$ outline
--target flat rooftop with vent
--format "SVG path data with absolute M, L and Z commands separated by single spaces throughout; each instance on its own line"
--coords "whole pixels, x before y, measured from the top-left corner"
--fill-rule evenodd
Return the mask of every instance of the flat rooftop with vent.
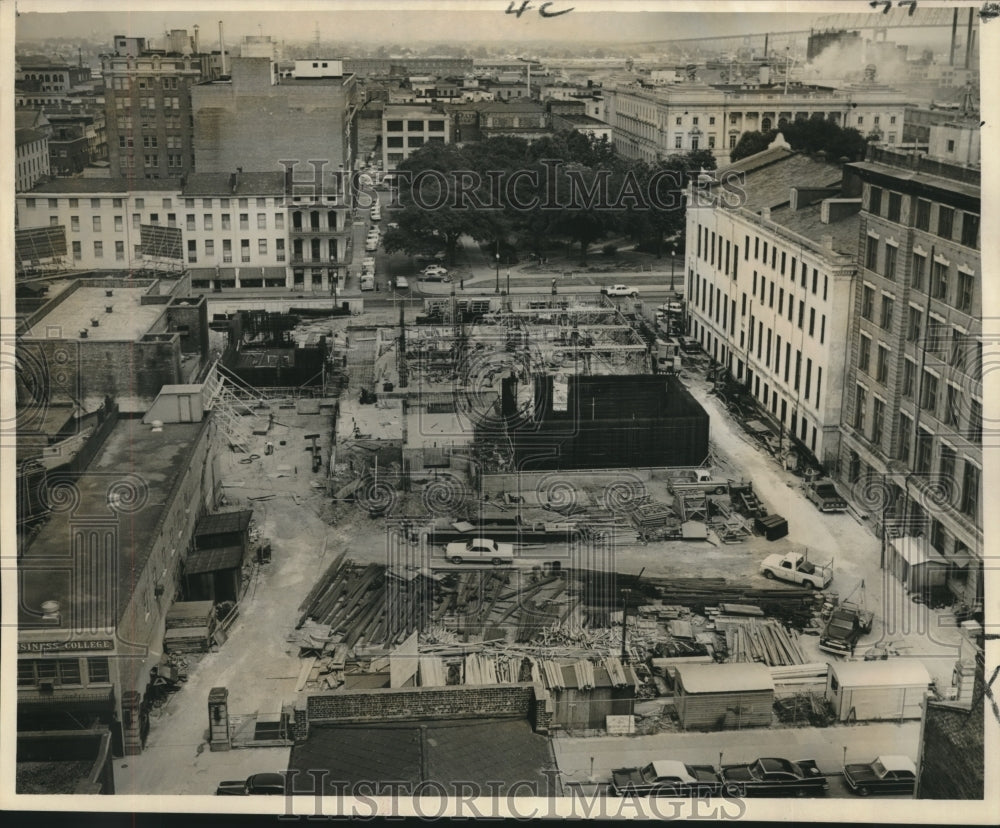
M 124 412 L 144 412 L 163 385 L 194 383 L 203 369 L 208 351 L 207 303 L 203 296 L 185 296 L 186 280 L 171 282 L 153 279 L 100 278 L 74 281 L 22 321 L 18 351 L 47 378 L 45 393 L 47 402 L 74 402 L 88 411 L 98 409 L 107 396 L 117 401 Z M 20 392 L 30 395 L 40 391 L 27 378 L 18 380 Z
M 143 302 L 149 291 L 149 284 L 138 287 L 118 287 L 110 288 L 79 286 L 35 322 L 22 336 L 29 339 L 76 338 L 86 328 L 88 340 L 134 340 L 148 332 L 164 311 L 164 304 L 148 304 Z

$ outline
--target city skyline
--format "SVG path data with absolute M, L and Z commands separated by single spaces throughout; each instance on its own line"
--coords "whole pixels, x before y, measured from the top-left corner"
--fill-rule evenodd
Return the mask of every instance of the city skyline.
M 705 34 L 705 12 L 669 11 L 670 3 L 647 4 L 664 10 L 642 11 L 640 4 L 626 4 L 623 11 L 600 11 L 606 4 L 586 2 L 562 5 L 572 12 L 547 19 L 538 14 L 542 3 L 532 3 L 518 16 L 522 4 L 492 3 L 462 4 L 460 8 L 432 8 L 457 4 L 418 2 L 395 2 L 332 11 L 291 2 L 290 13 L 269 11 L 264 4 L 220 4 L 209 14 L 195 7 L 185 10 L 147 10 L 152 3 L 130 2 L 128 13 L 96 11 L 49 11 L 55 4 L 38 5 L 45 11 L 20 11 L 17 21 L 17 42 L 60 37 L 98 36 L 104 32 L 154 38 L 171 29 L 200 27 L 205 44 L 218 46 L 217 27 L 221 20 L 227 40 L 235 43 L 247 35 L 268 35 L 277 40 L 313 42 L 317 28 L 322 41 L 446 43 L 457 40 L 466 43 L 495 43 L 503 37 L 513 45 L 535 42 L 568 43 L 604 43 L 612 46 L 701 37 Z M 821 12 L 759 12 L 738 16 L 726 11 L 712 12 L 711 31 L 716 38 L 806 30 L 833 10 L 828 6 Z M 930 30 L 907 30 L 907 41 L 927 41 Z M 386 11 L 408 16 L 406 28 L 396 19 L 386 20 Z M 236 5 L 250 6 L 239 12 L 231 10 Z M 554 4 L 547 12 L 555 14 L 561 9 Z

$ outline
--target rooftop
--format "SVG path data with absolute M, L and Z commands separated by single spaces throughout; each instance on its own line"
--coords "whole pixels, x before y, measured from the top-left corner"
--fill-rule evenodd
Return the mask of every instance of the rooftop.
M 766 150 L 747 157 L 724 168 L 721 172 L 739 172 L 745 175 L 742 208 L 758 215 L 761 210 L 770 210 L 770 221 L 817 244 L 823 236 L 832 236 L 835 252 L 854 255 L 857 247 L 857 236 L 860 218 L 857 211 L 829 223 L 821 222 L 821 206 L 818 200 L 793 210 L 790 204 L 790 192 L 793 187 L 830 191 L 825 197 L 839 197 L 843 178 L 843 169 L 839 164 L 793 150 L 776 142 Z
M 166 304 L 142 304 L 141 300 L 148 292 L 148 287 L 114 287 L 113 296 L 108 297 L 104 287 L 89 287 L 82 284 L 59 301 L 54 301 L 51 310 L 39 316 L 24 334 L 25 339 L 78 339 L 80 330 L 87 328 L 87 340 L 109 341 L 136 340 L 149 331 L 154 322 L 163 314 Z M 91 327 L 91 319 L 99 320 L 99 327 Z M 114 309 L 112 313 L 105 312 L 108 305 Z
M 179 178 L 153 179 L 129 179 L 121 177 L 119 178 L 59 178 L 36 185 L 27 195 L 42 194 L 87 194 L 124 193 L 156 191 L 180 191 L 181 183 Z
M 281 171 L 267 172 L 237 172 L 231 173 L 193 173 L 189 175 L 182 191 L 183 196 L 280 195 L 285 194 L 285 173 Z
M 114 627 L 122 616 L 131 596 L 137 573 L 144 569 L 177 478 L 185 471 L 203 423 L 166 424 L 158 433 L 138 419 L 120 419 L 86 470 L 71 480 L 66 480 L 49 495 L 53 507 L 49 517 L 19 561 L 20 580 L 19 630 L 60 628 L 103 629 Z M 83 517 L 96 524 L 92 530 L 98 534 L 113 533 L 114 541 L 107 549 L 103 544 L 83 545 L 71 551 L 70 542 Z M 62 609 L 59 623 L 42 621 L 41 605 L 47 601 L 57 601 Z
M 931 678 L 925 666 L 918 659 L 902 657 L 888 661 L 856 662 L 830 663 L 830 671 L 837 679 L 842 687 L 862 686 L 866 687 L 887 686 L 926 686 L 930 684 Z
M 774 690 L 774 685 L 770 670 L 766 665 L 753 663 L 729 663 L 725 664 L 681 664 L 676 667 L 686 693 L 695 693 Z
M 45 139 L 45 134 L 39 130 L 27 128 L 23 128 L 15 130 L 15 140 L 18 147 Z

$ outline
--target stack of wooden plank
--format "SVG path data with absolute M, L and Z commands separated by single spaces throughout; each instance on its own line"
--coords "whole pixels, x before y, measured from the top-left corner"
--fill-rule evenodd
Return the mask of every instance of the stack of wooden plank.
M 641 532 L 651 529 L 667 526 L 675 517 L 672 511 L 666 504 L 655 502 L 650 502 L 639 505 L 630 514 L 633 525 Z
M 773 666 L 801 665 L 805 663 L 805 659 L 798 645 L 786 630 L 777 622 L 767 619 L 714 615 L 716 629 L 725 635 L 727 647 L 731 661 L 760 662 Z

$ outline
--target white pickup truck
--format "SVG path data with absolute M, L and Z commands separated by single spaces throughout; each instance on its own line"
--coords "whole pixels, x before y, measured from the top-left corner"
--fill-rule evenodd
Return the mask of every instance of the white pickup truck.
M 832 568 L 832 559 L 828 564 L 818 565 L 809 561 L 806 554 L 799 552 L 790 552 L 783 555 L 773 554 L 764 559 L 760 566 L 760 572 L 767 578 L 775 578 L 799 584 L 808 588 L 824 589 L 831 583 L 833 575 Z
M 700 468 L 675 468 L 667 470 L 668 484 L 671 490 L 676 494 L 686 491 L 704 491 L 711 494 L 726 494 L 729 490 L 729 480 L 714 477 L 709 469 Z

